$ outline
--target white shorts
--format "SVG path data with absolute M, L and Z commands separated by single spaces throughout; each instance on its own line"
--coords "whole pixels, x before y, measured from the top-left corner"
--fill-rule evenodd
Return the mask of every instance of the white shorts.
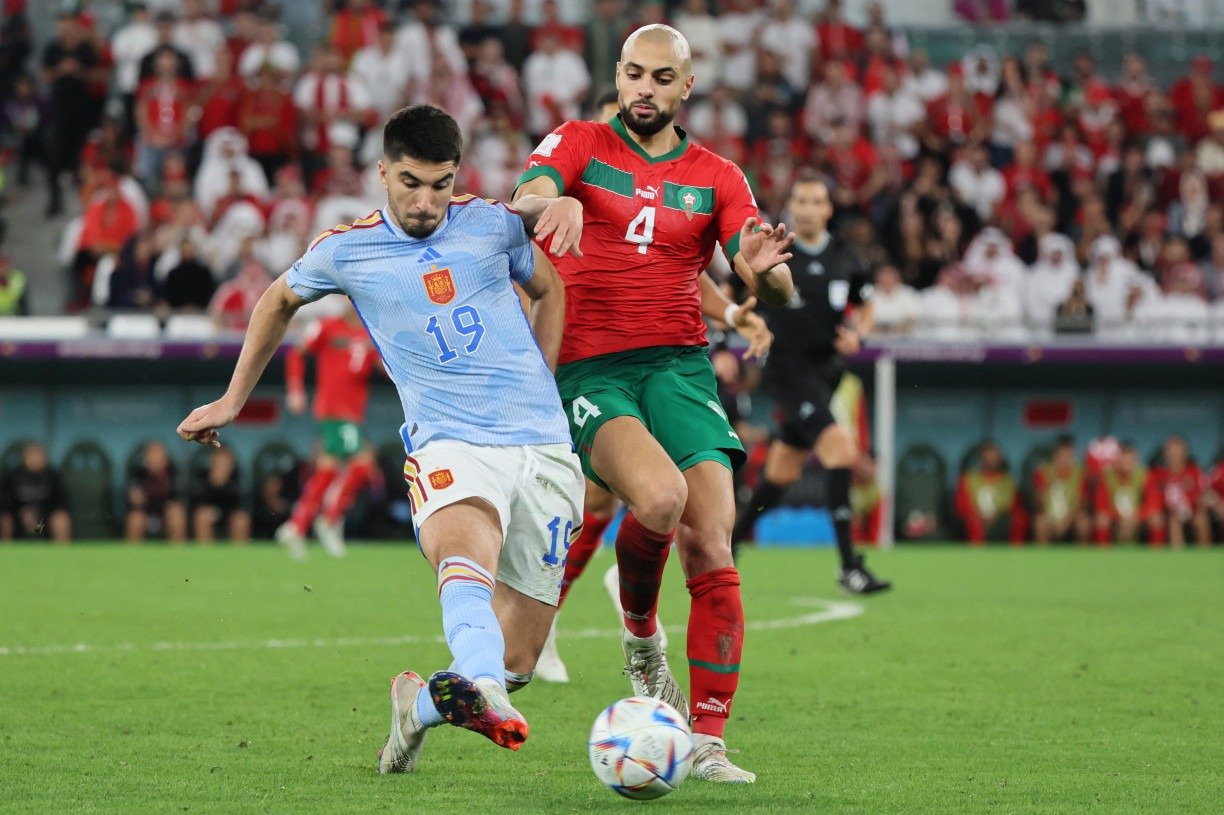
M 435 511 L 465 499 L 478 498 L 489 502 L 498 512 L 504 540 L 498 566 L 497 579 L 524 594 L 553 606 L 557 605 L 567 552 L 581 528 L 585 485 L 578 458 L 566 444 L 523 446 L 480 446 L 453 440 L 434 441 L 408 455 L 404 469 L 414 524 L 418 531 Z

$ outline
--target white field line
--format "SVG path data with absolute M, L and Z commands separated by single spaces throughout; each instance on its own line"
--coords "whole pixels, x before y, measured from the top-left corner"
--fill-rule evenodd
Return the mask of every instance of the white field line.
M 0 646 L 0 657 L 72 654 L 98 654 L 152 652 L 197 652 L 247 650 L 395 646 L 426 644 L 442 644 L 446 641 L 440 636 L 401 635 L 377 637 L 308 638 L 199 642 L 161 642 L 145 643 L 29 645 Z M 821 609 L 810 613 L 771 620 L 759 620 L 746 622 L 746 631 L 776 630 L 850 619 L 864 613 L 864 608 L 857 603 L 809 598 L 794 598 L 791 605 L 817 607 Z M 620 637 L 620 631 L 612 628 L 590 628 L 570 631 L 558 629 L 559 639 L 588 639 Z M 679 634 L 686 631 L 686 626 L 665 626 L 668 633 Z

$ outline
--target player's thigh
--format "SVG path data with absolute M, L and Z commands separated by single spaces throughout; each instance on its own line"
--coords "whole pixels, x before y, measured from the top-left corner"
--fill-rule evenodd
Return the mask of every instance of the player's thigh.
M 644 379 L 640 397 L 648 429 L 682 472 L 700 461 L 726 461 L 731 468 L 739 467 L 746 458 L 742 444 L 730 424 L 719 399 L 714 371 L 704 348 L 692 348 L 678 352 L 670 366 L 652 373 Z
M 680 471 L 670 455 L 638 419 L 622 416 L 605 423 L 595 438 L 589 459 L 590 465 L 616 496 L 623 500 L 645 526 L 658 532 L 670 530 L 678 522 L 687 497 L 687 487 Z
M 480 447 L 456 441 L 445 440 L 428 444 L 406 456 L 404 474 L 411 511 L 419 545 L 434 567 L 447 556 L 470 556 L 461 552 L 470 549 L 481 557 L 476 562 L 495 573 L 501 545 L 507 533 L 518 470 L 517 460 L 509 451 L 517 448 Z M 463 535 L 475 535 L 471 543 L 464 543 Z
M 607 423 L 619 418 L 628 417 L 645 424 L 637 393 L 638 373 L 626 364 L 610 360 L 602 366 L 590 359 L 560 367 L 557 374 L 557 385 L 575 449 L 580 459 L 583 472 L 598 488 L 605 489 L 609 486 L 591 462 L 597 436 Z
M 581 528 L 585 483 L 577 458 L 566 445 L 537 445 L 518 448 L 522 457 L 517 471 L 521 476 L 511 504 L 509 522 L 498 566 L 498 580 L 522 594 L 550 606 L 557 604 L 568 549 Z

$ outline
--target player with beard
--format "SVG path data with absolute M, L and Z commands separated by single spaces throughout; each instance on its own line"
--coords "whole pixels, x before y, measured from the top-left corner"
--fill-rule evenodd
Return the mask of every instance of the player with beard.
M 760 483 L 737 523 L 733 539 L 737 542 L 751 537 L 752 528 L 761 513 L 777 504 L 788 486 L 799 480 L 804 463 L 813 452 L 827 472 L 827 503 L 832 514 L 841 564 L 838 584 L 849 593 L 868 594 L 890 589 L 891 583 L 879 580 L 865 568 L 863 556 L 856 554 L 851 541 L 850 472 L 859 454 L 847 429 L 836 423 L 829 404 L 846 369 L 845 357 L 856 353 L 872 327 L 871 287 L 867 270 L 852 250 L 826 230 L 833 211 L 827 184 L 817 177 L 802 178 L 793 186 L 787 207 L 797 229 L 792 266 L 796 269 L 794 294 L 786 305 L 763 312 L 778 341 L 766 364 L 762 385 L 783 413 L 778 435 L 770 447 Z M 852 327 L 845 322 L 845 311 L 852 305 L 858 308 L 857 325 Z
M 637 29 L 624 44 L 616 73 L 620 112 L 610 124 L 570 121 L 543 139 L 530 158 L 514 198 L 525 216 L 542 213 L 534 234 L 548 245 L 566 285 L 567 313 L 556 379 L 585 474 L 628 504 L 616 541 L 624 624 L 623 649 L 634 693 L 664 699 L 686 716 L 689 707 L 668 667 L 655 617 L 662 571 L 674 537 L 692 598 L 687 641 L 696 748 L 692 775 L 714 782 L 751 783 L 756 777 L 728 760 L 723 734 L 738 681 L 744 629 L 740 582 L 730 553 L 734 510 L 732 470 L 744 461 L 744 452 L 721 407 L 708 352 L 698 279 L 719 242 L 735 270 L 760 300 L 785 304 L 791 293 L 788 249 L 793 235 L 762 222 L 746 180 L 737 166 L 693 143 L 671 122 L 693 87 L 690 46 L 678 31 L 659 24 Z M 565 254 L 585 236 L 577 257 Z

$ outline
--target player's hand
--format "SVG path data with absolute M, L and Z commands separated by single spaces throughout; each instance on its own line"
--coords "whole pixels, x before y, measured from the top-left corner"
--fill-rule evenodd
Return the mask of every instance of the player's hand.
M 295 415 L 300 415 L 305 412 L 307 405 L 307 400 L 304 392 L 296 391 L 289 391 L 286 397 L 286 404 L 289 411 Z
M 218 429 L 231 423 L 239 412 L 239 406 L 232 405 L 223 398 L 214 402 L 195 409 L 177 428 L 178 435 L 184 440 L 197 442 L 212 447 L 220 447 Z
M 844 356 L 851 356 L 859 352 L 862 347 L 862 337 L 857 331 L 846 326 L 842 325 L 837 327 L 837 335 L 834 341 L 834 346 L 837 351 Z
M 561 257 L 568 252 L 577 257 L 583 257 L 580 247 L 583 225 L 583 210 L 581 202 L 575 198 L 564 196 L 558 198 L 546 207 L 536 223 L 535 238 L 542 242 L 551 235 L 552 240 L 547 251 L 555 257 Z
M 758 218 L 752 217 L 747 219 L 739 234 L 740 240 L 740 252 L 754 274 L 759 276 L 767 274 L 776 266 L 789 260 L 793 255 L 788 251 L 795 238 L 795 233 L 787 233 L 785 223 L 780 223 L 775 227 L 762 222 Z
M 762 317 L 753 310 L 757 304 L 757 298 L 753 296 L 748 298 L 735 312 L 732 326 L 736 332 L 749 341 L 749 345 L 743 356 L 744 360 L 760 359 L 767 355 L 772 346 L 773 336 Z

